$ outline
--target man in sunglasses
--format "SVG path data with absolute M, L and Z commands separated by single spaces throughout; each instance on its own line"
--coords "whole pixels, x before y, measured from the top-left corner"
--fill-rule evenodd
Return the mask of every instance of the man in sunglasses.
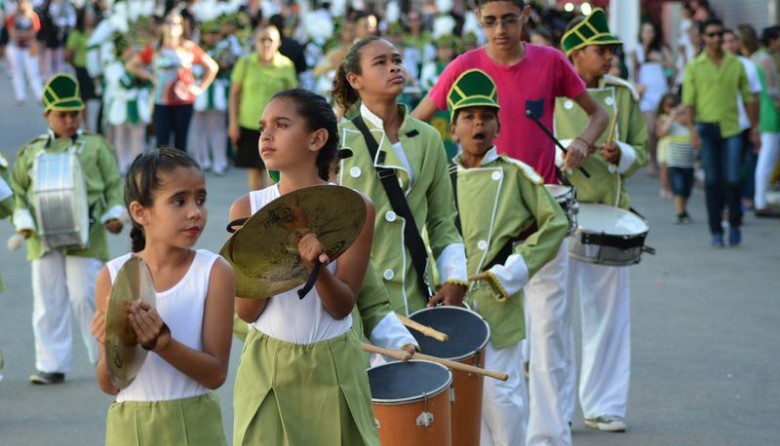
M 699 149 L 699 158 L 704 170 L 706 203 L 712 246 L 718 248 L 725 247 L 722 219 L 724 208 L 728 208 L 729 232 L 728 242 L 732 247 L 741 243 L 740 227 L 742 222 L 740 169 L 742 152 L 742 145 L 737 96 L 741 94 L 750 120 L 751 138 L 756 146 L 760 145 L 757 103 L 750 92 L 748 80 L 743 64 L 733 55 L 722 49 L 724 29 L 721 20 L 711 19 L 704 22 L 701 27 L 705 50 L 690 63 L 685 71 L 682 91 L 693 145 Z
M 417 119 L 428 120 L 437 109 L 447 109 L 447 94 L 463 72 L 475 68 L 484 71 L 494 80 L 500 100 L 499 118 L 503 125 L 494 145 L 504 153 L 533 167 L 548 184 L 558 184 L 555 163 L 555 149 L 552 141 L 527 114 L 528 110 L 548 128 L 552 128 L 556 96 L 570 98 L 588 115 L 587 123 L 569 144 L 564 169 L 576 169 L 588 158 L 597 138 L 606 130 L 610 118 L 587 91 L 585 84 L 562 53 L 556 49 L 522 42 L 523 28 L 530 16 L 530 7 L 518 0 L 478 0 L 478 17 L 488 39 L 485 46 L 464 53 L 448 65 L 433 88 L 412 113 Z M 572 397 L 574 367 L 571 340 L 571 303 L 566 293 L 568 240 L 564 240 L 555 259 L 544 266 L 529 282 L 525 289 L 525 309 L 528 316 L 529 370 L 529 422 L 527 432 L 527 444 L 572 445 L 567 406 Z M 483 424 L 482 430 L 492 428 Z

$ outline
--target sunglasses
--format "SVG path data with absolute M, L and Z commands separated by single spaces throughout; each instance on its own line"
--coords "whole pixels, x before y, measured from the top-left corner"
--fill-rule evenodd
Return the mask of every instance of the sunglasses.
M 723 37 L 724 33 L 725 35 L 724 31 L 717 31 L 715 32 L 705 33 L 706 36 L 711 38 L 716 37 Z

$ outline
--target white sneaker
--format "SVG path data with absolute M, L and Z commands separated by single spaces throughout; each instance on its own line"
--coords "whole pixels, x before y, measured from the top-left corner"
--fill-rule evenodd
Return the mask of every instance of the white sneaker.
M 584 420 L 584 424 L 589 427 L 594 428 L 606 432 L 626 432 L 627 426 L 623 418 L 612 416 L 600 416 L 595 418 L 587 418 Z

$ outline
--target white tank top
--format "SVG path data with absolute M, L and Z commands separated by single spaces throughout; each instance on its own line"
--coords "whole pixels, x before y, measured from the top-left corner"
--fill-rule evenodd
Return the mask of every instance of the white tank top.
M 334 338 L 347 332 L 352 326 L 352 315 L 338 321 L 330 315 L 322 304 L 315 287 L 302 299 L 298 299 L 297 290 L 303 286 L 278 294 L 271 298 L 260 317 L 251 325 L 259 331 L 276 339 L 297 344 L 309 344 Z M 259 191 L 250 192 L 251 213 L 255 213 L 267 204 L 280 196 L 278 185 L 274 185 Z M 327 267 L 332 274 L 336 272 L 336 262 L 332 262 Z
M 168 290 L 156 293 L 157 311 L 168 326 L 174 339 L 195 350 L 202 350 L 202 324 L 212 267 L 219 256 L 206 250 L 197 250 L 189 269 L 178 283 Z M 208 393 L 209 389 L 179 371 L 155 353 L 150 352 L 134 381 L 127 387 L 119 392 L 116 398 L 117 402 L 130 401 L 162 401 L 192 397 Z M 124 263 L 133 255 L 127 254 L 111 261 L 107 264 L 112 283 Z

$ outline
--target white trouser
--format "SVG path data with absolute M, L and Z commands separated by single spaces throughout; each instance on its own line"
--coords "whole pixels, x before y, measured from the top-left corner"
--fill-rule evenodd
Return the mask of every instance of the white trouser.
M 90 331 L 90 323 L 95 311 L 95 283 L 103 262 L 97 259 L 64 255 L 55 250 L 32 262 L 33 317 L 32 317 L 36 354 L 36 367 L 38 371 L 68 373 L 72 359 L 71 306 L 80 325 L 80 331 L 91 363 L 96 363 L 98 358 L 98 346 Z
M 15 94 L 16 101 L 24 101 L 26 97 L 26 93 L 25 84 L 27 79 L 32 90 L 36 100 L 41 100 L 42 96 L 42 85 L 38 63 L 38 57 L 29 55 L 29 49 L 25 48 L 20 48 L 10 42 L 6 47 L 6 55 L 11 73 Z
M 124 123 L 119 125 L 111 125 L 109 129 L 110 138 L 116 154 L 119 168 L 122 175 L 126 174 L 136 157 L 144 152 L 145 146 L 145 124 L 136 124 Z
M 630 375 L 630 304 L 628 267 L 618 267 L 598 265 L 570 259 L 569 271 L 571 283 L 580 300 L 582 324 L 582 361 L 579 392 L 581 406 L 585 418 L 595 418 L 601 416 L 612 416 L 625 417 L 628 395 Z
M 529 362 L 529 420 L 527 438 L 527 445 L 571 445 L 571 433 L 569 425 L 572 417 L 567 413 L 572 405 L 568 400 L 573 399 L 572 371 L 574 370 L 574 355 L 572 342 L 571 301 L 567 293 L 568 240 L 564 240 L 555 258 L 536 273 L 525 287 L 525 301 L 529 322 L 528 328 Z
M 512 446 L 524 444 L 527 424 L 526 395 L 526 389 L 523 368 L 523 354 L 522 341 L 513 345 L 497 350 L 489 342 L 485 351 L 485 369 L 505 372 L 510 376 L 506 382 L 490 378 L 485 378 L 483 388 L 480 446 Z
M 200 164 L 202 168 L 208 168 L 212 167 L 216 171 L 223 171 L 227 166 L 227 123 L 226 113 L 222 111 L 211 110 L 209 111 L 195 112 L 193 118 L 190 128 L 192 133 L 188 141 L 191 141 L 189 151 L 193 158 Z M 213 160 L 213 167 L 209 155 L 209 147 L 211 149 Z
M 769 187 L 770 177 L 773 169 L 778 160 L 778 155 L 780 152 L 780 132 L 761 132 L 761 146 L 758 157 L 755 173 L 755 184 L 754 209 L 763 209 L 767 207 L 766 195 Z

